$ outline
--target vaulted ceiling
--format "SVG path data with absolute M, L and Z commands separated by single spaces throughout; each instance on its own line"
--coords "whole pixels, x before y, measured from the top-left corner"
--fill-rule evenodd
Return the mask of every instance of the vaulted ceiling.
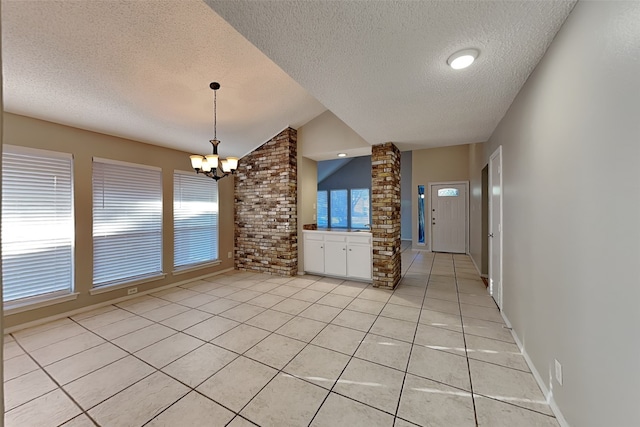
M 4 100 L 6 111 L 191 152 L 207 153 L 212 135 L 212 93 L 208 86 L 211 81 L 219 81 L 222 87 L 218 93 L 218 133 L 221 155 L 243 156 L 287 126 L 299 127 L 329 109 L 370 144 L 394 141 L 404 150 L 483 141 L 488 138 L 572 9 L 574 1 L 287 1 L 189 1 L 40 1 L 2 0 L 2 40 Z M 445 62 L 457 50 L 471 47 L 479 49 L 480 57 L 469 69 L 454 71 Z

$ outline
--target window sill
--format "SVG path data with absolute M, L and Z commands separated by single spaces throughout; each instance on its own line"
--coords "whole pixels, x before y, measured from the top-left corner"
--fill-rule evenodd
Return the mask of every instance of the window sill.
M 33 297 L 22 301 L 8 302 L 3 304 L 3 310 L 5 316 L 24 312 L 48 306 L 66 302 L 76 300 L 79 294 L 80 293 L 66 293 L 62 295 Z
M 92 295 L 96 295 L 117 290 L 134 286 L 150 282 L 161 280 L 165 278 L 166 274 L 163 273 L 161 274 L 129 282 L 111 285 L 103 286 L 96 288 L 92 288 L 89 293 Z
M 174 276 L 198 270 L 205 268 L 217 266 L 221 264 L 221 259 L 194 265 L 191 265 L 173 270 L 172 273 Z

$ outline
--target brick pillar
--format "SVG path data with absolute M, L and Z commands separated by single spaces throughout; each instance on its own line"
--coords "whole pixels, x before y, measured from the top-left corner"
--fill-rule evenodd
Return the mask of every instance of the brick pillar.
M 235 179 L 235 268 L 239 270 L 253 271 L 286 276 L 297 275 L 297 251 L 297 130 L 288 128 L 240 160 Z
M 401 179 L 400 175 L 401 153 L 395 145 L 389 142 L 384 144 L 372 146 L 372 219 L 373 251 L 373 286 L 389 289 L 394 289 L 401 278 Z

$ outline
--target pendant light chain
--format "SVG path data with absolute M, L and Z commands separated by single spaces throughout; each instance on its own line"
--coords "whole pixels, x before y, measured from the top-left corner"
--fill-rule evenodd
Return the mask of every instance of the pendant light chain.
M 192 166 L 197 173 L 202 174 L 217 181 L 231 174 L 235 174 L 238 167 L 238 157 L 229 157 L 225 159 L 220 159 L 218 155 L 218 146 L 220 142 L 217 138 L 217 91 L 220 87 L 219 82 L 213 82 L 208 86 L 214 91 L 213 108 L 214 119 L 213 123 L 214 139 L 209 141 L 212 145 L 213 153 L 205 156 L 199 155 L 191 155 L 190 157 Z M 222 174 L 217 174 L 220 169 Z
M 214 90 L 214 115 L 214 140 L 217 140 L 217 90 Z

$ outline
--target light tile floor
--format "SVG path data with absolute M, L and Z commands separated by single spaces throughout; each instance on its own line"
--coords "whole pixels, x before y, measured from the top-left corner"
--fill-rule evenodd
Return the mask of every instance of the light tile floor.
M 122 302 L 5 336 L 5 421 L 7 426 L 234 426 L 493 426 L 558 426 L 557 422 L 468 256 L 403 250 L 403 282 L 394 292 L 376 289 L 361 283 L 314 276 L 286 278 L 235 271 Z

